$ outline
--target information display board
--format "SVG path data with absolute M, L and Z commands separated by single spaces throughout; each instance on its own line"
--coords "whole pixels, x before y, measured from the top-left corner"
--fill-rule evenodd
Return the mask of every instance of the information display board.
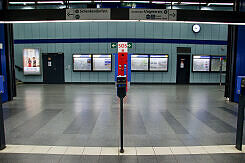
M 148 71 L 148 62 L 149 60 L 148 55 L 131 55 L 131 70 L 134 71 Z
M 211 56 L 211 71 L 214 72 L 220 72 L 221 64 L 221 58 L 223 57 L 219 56 Z
M 168 55 L 150 55 L 150 71 L 168 71 Z
M 104 54 L 101 55 L 95 54 L 93 56 L 93 71 L 112 71 L 112 56 L 107 54 L 108 55 Z
M 193 67 L 193 72 L 209 72 L 210 70 L 210 56 L 193 56 L 193 62 L 192 69 Z
M 73 57 L 73 71 L 91 71 L 91 55 L 84 55 L 74 54 Z
M 40 49 L 36 48 L 27 48 L 29 49 L 25 48 L 27 49 L 23 49 L 23 63 L 24 71 L 24 75 L 39 75 L 41 74 L 40 65 Z
M 225 56 L 223 56 L 222 61 L 222 71 L 225 72 L 226 70 L 226 68 L 227 60 Z

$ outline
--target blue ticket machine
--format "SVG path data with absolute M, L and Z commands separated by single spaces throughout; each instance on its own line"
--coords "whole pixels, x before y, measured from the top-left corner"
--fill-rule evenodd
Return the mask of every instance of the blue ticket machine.
M 236 93 L 240 95 L 239 97 L 238 112 L 237 124 L 236 141 L 236 147 L 238 150 L 242 150 L 242 146 L 243 132 L 244 113 L 245 103 L 245 76 L 238 76 L 237 79 L 237 88 Z
M 0 150 L 4 149 L 6 147 L 5 136 L 4 122 L 3 115 L 2 103 L 2 99 L 1 97 L 4 92 L 3 82 L 4 80 L 4 78 L 1 74 L 0 77 Z
M 240 96 L 243 95 L 245 96 L 244 87 L 245 87 L 244 84 L 245 80 L 245 76 L 238 76 L 237 79 L 237 88 L 236 86 L 237 90 L 236 88 L 236 93 L 240 95 Z

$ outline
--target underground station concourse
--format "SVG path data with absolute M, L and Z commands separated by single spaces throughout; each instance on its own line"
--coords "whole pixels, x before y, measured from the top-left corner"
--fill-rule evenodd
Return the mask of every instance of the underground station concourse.
M 97 162 L 112 163 L 163 163 L 167 162 L 180 163 L 184 162 L 227 163 L 240 163 L 245 162 L 244 131 L 245 85 L 245 0 L 174 0 L 154 1 L 94 0 L 90 1 L 72 0 L 61 1 L 41 0 L 0 0 L 0 159 L 0 163 L 93 163 Z

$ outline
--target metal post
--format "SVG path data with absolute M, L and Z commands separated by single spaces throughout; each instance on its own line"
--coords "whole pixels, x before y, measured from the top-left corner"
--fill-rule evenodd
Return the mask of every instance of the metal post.
M 244 114 L 244 110 L 245 104 L 244 106 L 245 101 L 243 100 L 245 100 L 245 96 L 240 96 L 239 100 L 238 111 L 237 125 L 236 138 L 236 148 L 241 151 L 242 151 L 242 144 L 243 134 L 243 130 Z
M 120 153 L 124 153 L 123 144 L 123 99 L 121 96 L 120 101 L 120 141 L 121 143 L 120 146 L 121 144 Z
M 222 84 L 222 61 L 220 61 L 220 87 Z
M 0 93 L 0 150 L 4 149 L 6 147 L 5 138 L 4 122 L 3 115 L 2 102 L 1 95 Z

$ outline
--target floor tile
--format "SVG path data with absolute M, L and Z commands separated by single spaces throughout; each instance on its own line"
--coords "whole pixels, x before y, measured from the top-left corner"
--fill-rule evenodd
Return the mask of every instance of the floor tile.
M 221 148 L 219 148 L 216 146 L 202 146 L 205 150 L 206 151 L 211 154 L 221 153 L 225 153 L 224 152 Z
M 170 148 L 171 147 L 153 147 L 154 150 L 156 155 L 172 155 L 173 154 Z
M 136 150 L 136 148 L 134 147 L 124 147 L 124 153 L 119 153 L 119 155 L 132 155 L 136 156 L 137 155 Z
M 101 155 L 118 155 L 119 153 L 119 148 L 115 147 L 102 147 L 101 151 Z
M 199 146 L 187 146 L 187 148 L 190 152 L 192 154 L 208 154 L 208 153 L 203 147 Z
M 136 147 L 137 156 L 138 155 L 155 155 L 155 153 L 152 147 Z
M 176 155 L 175 158 L 176 159 L 178 163 L 198 163 L 198 161 L 194 160 L 196 159 L 191 156 L 193 155 Z
M 15 149 L 16 151 L 17 146 L 9 145 L 7 145 L 5 149 L 1 150 L 0 153 L 10 153 L 14 152 Z
M 81 159 L 82 161 L 82 163 L 98 163 L 99 159 L 100 156 L 98 155 L 83 155 Z
M 136 154 L 135 156 L 127 156 L 121 155 L 123 156 L 119 156 L 119 162 L 122 163 L 137 163 L 138 162 Z
M 60 163 L 82 163 L 82 157 L 81 156 L 77 156 L 71 155 L 73 156 L 65 155 L 64 155 L 59 162 Z
M 65 153 L 65 155 L 82 155 L 84 150 L 84 147 L 68 147 Z
M 156 156 L 157 160 L 158 163 L 177 163 L 177 161 L 173 155 L 162 155 L 160 156 Z
M 83 154 L 86 155 L 100 155 L 101 153 L 101 147 L 85 147 L 84 150 Z
M 19 145 L 14 151 L 16 153 L 30 153 L 34 147 L 34 146 L 23 145 Z
M 68 147 L 56 146 L 52 147 L 51 147 L 49 151 L 46 153 L 51 154 L 65 154 L 66 150 L 67 152 Z
M 141 163 L 157 163 L 157 160 L 156 156 L 152 155 L 154 156 L 138 156 L 138 162 Z
M 241 151 L 237 150 L 235 147 L 235 145 L 225 145 L 221 146 L 219 146 L 217 147 L 225 152 L 223 153 L 241 153 Z
M 34 146 L 32 150 L 31 149 L 30 153 L 37 154 L 45 154 L 53 147 L 51 146 Z
M 173 154 L 175 155 L 186 154 L 190 154 L 190 152 L 187 147 L 170 147 Z

